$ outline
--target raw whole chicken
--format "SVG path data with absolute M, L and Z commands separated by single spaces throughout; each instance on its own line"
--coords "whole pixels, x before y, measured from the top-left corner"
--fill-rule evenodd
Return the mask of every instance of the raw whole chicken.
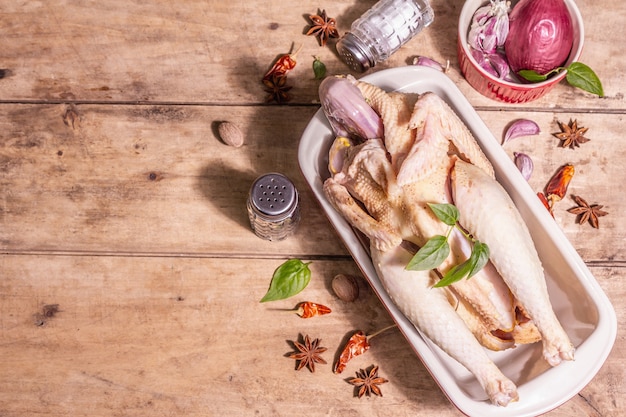
M 489 358 L 484 348 L 503 350 L 521 343 L 543 342 L 543 358 L 553 367 L 563 360 L 573 360 L 574 348 L 553 311 L 548 295 L 543 268 L 526 225 L 507 193 L 495 179 L 493 168 L 468 129 L 445 102 L 434 93 L 414 94 L 390 93 L 349 76 L 326 79 L 319 88 L 325 114 L 334 114 L 333 126 L 341 124 L 336 115 L 350 113 L 336 111 L 340 106 L 349 107 L 352 100 L 370 105 L 382 122 L 383 135 L 379 138 L 380 124 L 370 123 L 376 128 L 369 137 L 336 137 L 329 153 L 329 170 L 332 176 L 324 182 L 324 192 L 331 203 L 351 224 L 369 238 L 371 258 L 379 277 L 390 297 L 403 313 L 426 336 L 474 374 L 493 404 L 504 406 L 518 399 L 517 387 Z M 472 277 L 442 288 L 432 287 L 449 269 L 469 258 L 472 249 L 466 238 L 455 228 L 449 238 L 451 254 L 435 271 L 413 271 L 405 268 L 416 251 L 435 235 L 445 235 L 449 227 L 438 219 L 429 207 L 428 203 L 452 203 L 459 209 L 461 227 L 490 247 L 490 259 L 486 266 Z M 347 88 L 350 83 L 350 93 L 334 95 L 334 88 Z M 354 119 L 346 125 L 355 126 Z

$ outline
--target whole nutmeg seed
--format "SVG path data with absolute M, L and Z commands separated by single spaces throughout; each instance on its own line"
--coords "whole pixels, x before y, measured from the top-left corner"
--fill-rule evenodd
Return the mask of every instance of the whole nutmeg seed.
M 353 302 L 358 298 L 359 294 L 359 288 L 357 280 L 354 276 L 346 274 L 337 274 L 333 279 L 331 285 L 333 290 L 335 294 L 340 300 L 348 302 Z
M 234 124 L 231 122 L 225 121 L 218 124 L 218 132 L 221 139 L 224 143 L 230 146 L 237 147 L 241 147 L 244 143 L 244 136 L 242 131 Z

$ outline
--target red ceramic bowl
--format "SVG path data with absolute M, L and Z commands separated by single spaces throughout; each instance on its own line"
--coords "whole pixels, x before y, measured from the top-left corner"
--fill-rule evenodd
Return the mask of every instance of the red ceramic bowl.
M 565 78 L 567 72 L 563 71 L 543 82 L 523 84 L 505 81 L 494 76 L 483 70 L 472 56 L 467 41 L 467 36 L 472 17 L 475 11 L 486 2 L 482 0 L 467 0 L 462 8 L 459 20 L 457 51 L 461 72 L 472 87 L 485 96 L 498 101 L 509 103 L 524 103 L 538 99 L 550 91 L 554 86 Z M 574 40 L 572 50 L 564 67 L 578 60 L 582 52 L 584 36 L 583 20 L 579 10 L 573 0 L 564 0 L 571 15 L 574 32 Z M 517 2 L 512 1 L 511 8 Z

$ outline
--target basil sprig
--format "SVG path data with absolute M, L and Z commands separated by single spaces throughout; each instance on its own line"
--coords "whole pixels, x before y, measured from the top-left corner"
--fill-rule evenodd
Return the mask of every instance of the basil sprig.
M 567 70 L 566 81 L 571 85 L 596 95 L 600 97 L 604 97 L 603 87 L 599 78 L 589 66 L 579 62 L 573 62 L 567 67 L 558 67 L 544 74 L 540 74 L 533 70 L 521 70 L 517 73 L 527 80 L 533 82 L 545 81 L 550 76 L 563 70 Z
M 437 268 L 447 258 L 450 253 L 450 247 L 448 241 L 449 235 L 455 227 L 462 232 L 463 235 L 473 243 L 472 251 L 470 257 L 462 263 L 451 268 L 433 287 L 444 287 L 454 283 L 466 277 L 468 279 L 477 273 L 485 266 L 489 259 L 489 249 L 487 244 L 481 242 L 474 238 L 462 229 L 458 224 L 460 214 L 457 208 L 451 204 L 429 204 L 429 206 L 438 219 L 450 227 L 446 235 L 438 235 L 434 236 L 425 243 L 411 259 L 405 268 L 408 270 L 429 270 Z
M 305 263 L 298 259 L 290 259 L 279 266 L 274 273 L 267 292 L 260 302 L 265 302 L 279 300 L 288 298 L 302 291 L 307 286 L 310 281 L 311 276 L 311 272 L 308 266 L 310 263 Z

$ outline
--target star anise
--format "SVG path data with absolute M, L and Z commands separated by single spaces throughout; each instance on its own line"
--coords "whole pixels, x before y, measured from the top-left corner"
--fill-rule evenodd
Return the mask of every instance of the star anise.
M 358 397 L 360 398 L 364 395 L 370 396 L 374 394 L 382 397 L 382 391 L 378 385 L 388 382 L 388 380 L 379 376 L 378 375 L 378 366 L 372 366 L 369 371 L 362 369 L 356 372 L 357 377 L 349 379 L 349 382 L 358 388 Z
M 579 224 L 583 224 L 589 221 L 593 228 L 599 228 L 599 222 L 598 218 L 606 215 L 609 213 L 601 209 L 605 206 L 596 204 L 589 205 L 584 199 L 579 196 L 573 196 L 574 201 L 579 206 L 568 209 L 567 211 L 571 213 L 579 216 L 578 221 Z
M 291 354 L 287 357 L 298 361 L 296 370 L 300 370 L 306 366 L 311 372 L 315 372 L 315 364 L 318 363 L 324 364 L 328 363 L 319 355 L 328 349 L 320 346 L 321 339 L 315 338 L 312 342 L 307 334 L 304 338 L 304 344 L 296 341 L 293 342 L 298 351 Z
M 336 27 L 336 20 L 333 18 L 327 16 L 324 9 L 320 14 L 313 15 L 309 15 L 309 18 L 313 24 L 306 34 L 309 35 L 315 35 L 319 40 L 321 46 L 325 46 L 329 38 L 336 38 L 340 36 Z
M 270 102 L 275 101 L 279 104 L 285 103 L 291 99 L 291 96 L 287 93 L 293 87 L 286 85 L 287 77 L 284 75 L 273 75 L 271 78 L 263 79 L 263 83 L 265 87 L 265 91 L 270 94 L 266 97 L 266 102 Z
M 583 136 L 588 130 L 588 128 L 578 127 L 577 119 L 572 121 L 571 118 L 569 124 L 558 122 L 561 132 L 552 134 L 556 137 L 562 141 L 560 145 L 564 148 L 569 147 L 573 149 L 583 143 L 587 142 L 591 140 Z

